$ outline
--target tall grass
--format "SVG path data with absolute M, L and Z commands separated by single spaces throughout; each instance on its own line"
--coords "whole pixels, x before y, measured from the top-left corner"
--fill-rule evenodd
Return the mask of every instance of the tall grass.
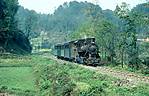
M 60 64 L 52 60 L 50 60 L 49 65 L 39 65 L 35 66 L 35 70 L 34 70 L 37 77 L 36 78 L 36 82 L 39 87 L 38 91 L 40 95 L 41 96 L 149 96 L 149 86 L 144 85 L 136 86 L 125 86 L 116 84 L 117 81 L 119 81 L 118 79 L 104 75 L 102 75 L 96 72 L 88 70 L 89 69 L 80 68 L 79 66 L 75 65 L 72 64 L 74 63 L 66 64 Z M 130 84 L 125 84 L 128 85 Z

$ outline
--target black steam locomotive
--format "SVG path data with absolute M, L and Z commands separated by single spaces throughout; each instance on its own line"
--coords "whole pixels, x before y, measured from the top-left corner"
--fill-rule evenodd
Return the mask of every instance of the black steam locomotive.
M 95 42 L 95 38 L 88 38 L 84 39 L 81 39 L 68 42 L 63 44 L 59 44 L 55 45 L 54 50 L 55 50 L 54 54 L 58 57 L 57 58 L 70 61 L 73 61 L 77 63 L 88 65 L 95 66 L 99 65 L 100 61 L 100 57 L 98 53 L 99 53 L 98 50 L 99 50 L 97 44 Z

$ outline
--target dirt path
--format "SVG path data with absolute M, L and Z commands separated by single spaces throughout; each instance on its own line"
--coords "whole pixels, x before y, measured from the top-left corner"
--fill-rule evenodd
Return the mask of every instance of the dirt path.
M 120 79 L 126 82 L 127 83 L 131 83 L 129 84 L 135 85 L 140 83 L 144 83 L 149 84 L 149 76 L 141 76 L 134 73 L 125 71 L 125 72 L 112 69 L 109 67 L 103 66 L 99 67 L 95 67 L 87 66 L 79 65 L 82 67 L 92 70 L 94 70 L 100 73 L 100 74 L 104 74 L 110 76 Z
M 149 76 L 141 76 L 132 72 L 124 71 L 126 72 L 122 71 L 118 70 L 120 71 L 116 70 L 115 70 L 109 67 L 105 66 L 91 67 L 93 66 L 78 65 L 81 67 L 94 71 L 98 72 L 98 73 L 114 77 L 121 80 L 120 81 L 120 82 L 117 83 L 126 83 L 130 85 L 130 86 L 132 85 L 136 85 L 142 83 L 149 84 Z M 68 61 L 64 61 L 56 58 L 57 57 L 51 56 L 47 58 L 50 58 L 57 61 L 57 62 L 61 63 L 65 63 Z M 45 57 L 47 57 L 46 55 Z M 75 62 L 74 64 L 76 64 Z
M 15 96 L 17 95 L 13 95 L 8 93 L 0 93 L 0 96 Z

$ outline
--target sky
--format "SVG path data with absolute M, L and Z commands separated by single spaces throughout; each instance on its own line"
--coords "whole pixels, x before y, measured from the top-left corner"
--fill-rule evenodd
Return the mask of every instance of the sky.
M 143 3 L 146 1 L 144 0 L 18 0 L 20 5 L 24 6 L 24 8 L 27 8 L 31 10 L 35 10 L 36 12 L 41 13 L 50 14 L 48 13 L 52 14 L 57 7 L 58 9 L 58 6 L 63 4 L 65 2 L 75 1 L 82 2 L 80 1 L 85 1 L 93 3 L 97 3 L 94 1 L 98 1 L 98 3 L 103 10 L 108 9 L 114 10 L 117 4 L 121 4 L 121 2 L 125 2 L 129 4 L 130 4 L 130 8 L 132 8 L 136 6 L 138 4 Z

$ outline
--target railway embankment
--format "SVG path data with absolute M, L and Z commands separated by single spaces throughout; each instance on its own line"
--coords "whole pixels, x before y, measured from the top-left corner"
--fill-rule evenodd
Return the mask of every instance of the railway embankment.
M 56 73 L 59 72 L 64 71 L 64 73 L 66 73 L 69 79 L 71 79 L 75 85 L 75 86 L 72 91 L 73 93 L 75 87 L 78 86 L 82 88 L 81 86 L 85 86 L 94 92 L 94 90 L 96 95 L 96 86 L 97 87 L 99 87 L 100 84 L 103 84 L 103 86 L 100 86 L 101 88 L 101 90 L 104 90 L 104 95 L 102 94 L 101 96 L 142 96 L 142 94 L 145 94 L 145 96 L 149 95 L 148 93 L 147 93 L 149 89 L 148 84 L 149 86 L 148 77 L 138 75 L 134 73 L 129 72 L 119 71 L 112 69 L 109 67 L 102 67 L 104 66 L 98 67 L 94 67 L 81 65 L 74 63 L 69 62 L 61 60 L 58 59 L 53 56 L 44 55 L 45 58 L 49 58 L 51 60 L 55 62 L 54 65 L 50 65 L 48 70 L 50 70 L 50 68 L 55 69 L 56 69 L 54 73 L 60 74 L 62 73 Z M 79 96 L 85 90 L 85 95 L 90 94 L 90 92 L 83 88 L 83 91 L 79 92 L 79 94 L 77 89 L 77 92 L 79 95 L 71 95 L 74 96 Z M 85 85 L 78 85 L 80 82 L 84 84 Z M 98 92 L 97 90 L 97 92 L 97 94 L 100 95 Z M 101 92 L 99 91 L 100 93 L 103 93 Z M 54 67 L 56 68 L 51 68 Z M 60 75 L 63 76 L 65 75 Z M 93 96 L 95 95 L 90 95 Z M 51 74 L 50 72 L 49 74 Z M 107 86 L 104 86 L 105 85 Z M 97 88 L 99 90 L 100 88 L 99 89 Z M 86 92 L 87 91 L 87 94 Z
M 12 94 L 16 96 L 28 96 L 33 96 L 37 95 L 42 96 L 81 96 L 79 95 L 88 96 L 148 96 L 149 94 L 149 84 L 137 82 L 139 84 L 136 84 L 129 82 L 125 79 L 117 78 L 111 75 L 109 75 L 98 72 L 99 68 L 98 66 L 97 69 L 93 69 L 92 67 L 79 65 L 75 63 L 68 62 L 61 60 L 59 60 L 54 57 L 50 55 L 43 54 L 41 55 L 35 55 L 25 56 L 17 58 L 5 58 L 0 60 L 0 65 L 4 67 L 0 67 L 0 73 L 2 74 L 0 77 L 1 81 L 0 82 L 0 93 Z M 18 65 L 20 67 L 15 67 Z M 106 70 L 109 71 L 110 73 L 110 70 Z M 103 72 L 102 69 L 101 72 Z M 27 66 L 29 67 L 24 67 Z
M 106 66 L 102 66 L 94 67 L 90 66 L 82 65 L 76 63 L 72 63 L 74 64 L 84 68 L 88 69 L 92 71 L 94 71 L 101 74 L 111 76 L 126 82 L 128 83 L 132 83 L 130 84 L 134 85 L 142 83 L 149 84 L 149 76 L 143 76 L 139 74 L 132 72 L 121 70 L 116 70 L 113 68 Z M 68 62 L 63 60 L 57 59 L 57 58 L 53 56 L 50 56 L 48 57 L 60 63 L 68 63 Z

